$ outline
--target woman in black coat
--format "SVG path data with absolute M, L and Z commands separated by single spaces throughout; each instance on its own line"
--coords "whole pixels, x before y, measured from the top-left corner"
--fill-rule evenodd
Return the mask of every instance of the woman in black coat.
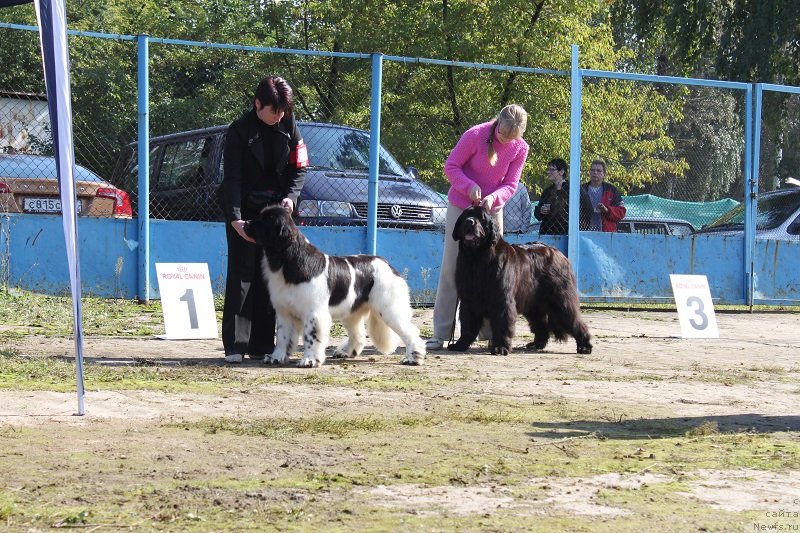
M 226 225 L 228 256 L 225 297 L 222 322 L 222 336 L 226 362 L 240 363 L 245 353 L 254 359 L 262 359 L 274 350 L 275 314 L 261 270 L 262 249 L 244 231 L 244 222 L 255 217 L 265 205 L 280 204 L 290 212 L 294 210 L 304 182 L 305 168 L 308 164 L 307 152 L 293 115 L 293 93 L 288 83 L 279 76 L 268 76 L 261 81 L 256 89 L 252 108 L 231 124 L 226 135 L 224 151 L 224 176 L 220 187 Z

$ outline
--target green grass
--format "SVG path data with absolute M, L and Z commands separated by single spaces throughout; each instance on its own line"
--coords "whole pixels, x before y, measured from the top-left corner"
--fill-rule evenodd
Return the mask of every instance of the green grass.
M 686 405 L 650 402 L 644 389 L 640 401 L 596 401 L 590 387 L 607 387 L 607 382 L 654 382 L 706 388 L 709 382 L 745 387 L 794 379 L 798 367 L 750 363 L 727 370 L 710 363 L 671 369 L 662 376 L 629 354 L 627 360 L 575 359 L 571 353 L 556 368 L 538 369 L 537 355 L 509 361 L 530 362 L 529 373 L 496 366 L 497 359 L 432 357 L 427 366 L 409 369 L 381 358 L 333 362 L 317 370 L 247 365 L 232 368 L 216 361 L 187 363 L 130 357 L 127 364 L 91 359 L 85 365 L 86 391 L 133 391 L 127 396 L 165 416 L 95 416 L 90 402 L 86 418 L 6 417 L 0 428 L 0 525 L 11 531 L 52 529 L 190 531 L 599 531 L 752 531 L 754 522 L 770 510 L 789 509 L 790 504 L 769 501 L 756 511 L 721 511 L 689 494 L 706 472 L 761 471 L 792 480 L 800 469 L 800 437 L 779 417 L 760 416 L 757 407 L 721 416 L 684 416 Z M 19 291 L 0 291 L 0 390 L 36 401 L 36 392 L 74 390 L 75 361 L 64 357 L 23 356 L 13 346 L 19 335 L 71 336 L 71 307 L 68 297 L 45 297 Z M 160 331 L 160 305 L 86 298 L 83 304 L 87 335 L 149 336 Z M 634 480 L 646 474 L 659 479 L 644 486 L 599 485 L 584 503 L 618 510 L 620 514 L 588 515 L 555 502 L 557 494 L 570 495 L 612 473 Z M 480 490 L 489 499 L 470 512 L 455 512 Z M 181 403 L 196 401 L 198 410 L 161 408 L 179 397 Z M 585 386 L 588 396 L 570 396 Z
M 712 424 L 665 428 L 648 436 L 637 435 L 640 428 L 610 422 L 596 415 L 626 406 L 588 406 L 582 402 L 509 402 L 492 407 L 457 399 L 442 400 L 423 414 L 377 412 L 370 415 L 326 414 L 292 417 L 271 417 L 267 414 L 139 424 L 95 423 L 82 427 L 62 426 L 56 435 L 49 427 L 34 427 L 0 431 L 0 468 L 9 473 L 0 492 L 0 510 L 11 530 L 59 526 L 120 527 L 198 531 L 229 529 L 379 531 L 405 529 L 487 531 L 520 531 L 521 523 L 536 523 L 538 530 L 628 531 L 643 530 L 734 530 L 753 513 L 716 511 L 684 494 L 701 471 L 752 469 L 788 474 L 800 468 L 800 441 L 784 434 L 727 433 Z M 664 480 L 642 487 L 605 486 L 589 501 L 631 513 L 598 520 L 547 504 L 556 485 L 580 487 L 595 477 L 611 473 L 634 477 L 646 472 Z M 439 512 L 419 511 L 401 499 L 390 506 L 379 504 L 374 494 L 405 490 L 417 493 L 444 488 L 450 491 L 480 489 L 499 494 L 511 494 L 515 507 L 491 506 L 463 516 L 452 512 L 447 496 L 431 502 Z M 574 420 L 616 430 L 561 437 L 540 435 L 555 427 L 568 429 Z
M 296 372 L 289 368 L 277 368 L 269 373 L 256 373 L 216 363 L 206 364 L 164 364 L 148 360 L 140 361 L 133 360 L 131 364 L 110 365 L 99 362 L 84 362 L 84 382 L 87 390 L 147 390 L 178 393 L 219 394 L 239 389 L 257 390 L 273 385 L 293 385 L 341 387 L 372 391 L 422 391 L 466 380 L 466 374 L 446 377 L 430 376 L 401 367 L 391 375 L 361 375 L 357 372 L 349 373 Z M 41 357 L 30 357 L 17 355 L 14 350 L 1 350 L 0 355 L 0 390 L 37 390 L 63 392 L 74 390 L 75 374 L 75 364 L 73 359 L 59 356 Z M 343 362 L 342 367 L 347 370 L 348 364 Z
M 14 289 L 0 290 L 0 322 L 4 327 L 0 329 L 0 338 L 22 335 L 37 334 L 49 336 L 67 336 L 73 334 L 73 313 L 71 296 L 47 296 Z M 163 332 L 163 325 L 160 301 L 154 300 L 147 304 L 140 304 L 132 300 L 110 299 L 84 297 L 81 302 L 83 331 L 85 335 L 150 336 Z
M 67 294 L 55 296 L 44 295 L 12 288 L 0 288 L 0 322 L 4 327 L 0 328 L 0 340 L 20 335 L 39 334 L 49 336 L 67 336 L 73 334 L 73 321 L 71 296 Z M 100 298 L 84 296 L 81 303 L 84 335 L 137 336 L 150 336 L 163 333 L 162 309 L 159 300 L 152 300 L 145 304 L 133 300 Z M 664 303 L 623 305 L 610 303 L 591 303 L 584 306 L 584 312 L 588 313 L 610 309 L 666 311 L 674 311 L 674 305 Z M 781 306 L 753 306 L 754 311 L 797 312 L 796 308 Z M 717 312 L 742 312 L 751 310 L 746 306 L 714 306 Z M 215 299 L 215 310 L 220 317 L 224 299 L 218 295 Z M 331 335 L 338 336 L 343 334 L 342 325 L 335 324 Z M 430 336 L 431 331 L 428 326 L 422 326 L 422 337 Z

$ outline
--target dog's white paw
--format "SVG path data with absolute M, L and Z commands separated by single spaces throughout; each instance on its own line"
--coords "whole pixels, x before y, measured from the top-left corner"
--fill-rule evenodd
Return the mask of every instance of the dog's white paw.
M 407 344 L 405 357 L 401 360 L 401 364 L 406 365 L 421 365 L 426 355 L 426 346 L 421 339 L 417 338 L 411 341 Z
M 420 365 L 424 361 L 425 355 L 425 351 L 424 349 L 420 351 L 418 350 L 407 352 L 405 356 L 401 361 L 401 364 L 406 365 Z
M 324 354 L 321 355 L 305 353 L 303 357 L 298 363 L 298 367 L 311 368 L 319 367 L 324 364 L 325 358 Z
M 333 352 L 332 357 L 338 359 L 344 359 L 354 357 L 357 355 L 348 345 L 344 345 L 336 348 Z
M 403 365 L 416 366 L 422 364 L 423 359 L 422 357 L 418 358 L 414 358 L 404 357 L 401 361 L 402 366 Z
M 284 364 L 287 358 L 287 354 L 285 353 L 281 354 L 276 352 L 274 352 L 265 356 L 262 362 L 267 365 L 272 364 Z

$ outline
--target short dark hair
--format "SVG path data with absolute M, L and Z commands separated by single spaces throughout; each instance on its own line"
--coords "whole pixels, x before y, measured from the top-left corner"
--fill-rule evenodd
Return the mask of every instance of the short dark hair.
M 561 158 L 554 158 L 548 162 L 547 166 L 554 166 L 558 171 L 562 171 L 567 172 L 568 166 L 565 160 Z
M 284 111 L 287 115 L 291 115 L 293 110 L 293 92 L 289 84 L 281 76 L 266 76 L 258 85 L 255 92 L 253 105 L 255 108 L 255 99 L 258 99 L 261 105 Z
M 598 158 L 596 159 L 595 159 L 591 162 L 590 167 L 594 165 L 598 165 L 602 167 L 603 169 L 604 174 L 608 172 L 607 171 L 606 162 L 602 159 Z

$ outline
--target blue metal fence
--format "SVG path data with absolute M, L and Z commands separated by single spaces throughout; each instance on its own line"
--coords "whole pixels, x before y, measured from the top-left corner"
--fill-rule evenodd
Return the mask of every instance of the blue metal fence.
M 569 83 L 569 159 L 575 163 L 586 159 L 584 120 L 584 84 L 598 82 L 689 87 L 730 92 L 741 105 L 740 132 L 734 130 L 732 137 L 739 136 L 742 186 L 742 200 L 747 207 L 744 235 L 675 237 L 671 236 L 579 232 L 577 208 L 570 211 L 569 236 L 541 236 L 530 233 L 507 236 L 513 242 L 542 240 L 562 249 L 572 259 L 583 300 L 626 303 L 670 301 L 669 274 L 707 274 L 714 299 L 720 303 L 741 304 L 774 303 L 793 305 L 799 304 L 788 266 L 797 263 L 800 241 L 760 242 L 755 239 L 755 207 L 758 200 L 759 130 L 762 94 L 766 91 L 798 94 L 799 88 L 757 84 L 753 101 L 753 84 L 581 69 L 578 47 L 572 47 L 570 71 L 370 54 L 358 54 L 258 47 L 135 36 L 69 31 L 69 35 L 136 43 L 137 67 L 138 146 L 148 146 L 150 137 L 150 62 L 152 44 L 288 56 L 327 57 L 370 62 L 370 157 L 368 222 L 364 228 L 305 228 L 310 240 L 329 253 L 378 253 L 386 256 L 407 275 L 418 303 L 430 303 L 438 275 L 441 234 L 377 228 L 378 178 L 377 160 L 382 130 L 383 73 L 386 63 L 414 67 L 456 67 L 478 71 L 514 72 L 523 75 L 560 77 Z M 91 272 L 83 277 L 86 293 L 146 300 L 158 292 L 153 283 L 154 262 L 208 261 L 213 278 L 225 275 L 219 253 L 224 253 L 221 223 L 199 223 L 150 220 L 149 172 L 139 172 L 137 218 L 130 222 L 103 220 L 80 221 L 94 237 L 81 242 L 91 250 L 82 254 L 83 266 Z M 2 218 L 6 228 L 0 232 L 0 249 L 10 255 L 4 278 L 12 285 L 58 293 L 58 255 L 43 254 L 34 237 L 49 232 L 50 217 L 21 215 Z M 578 206 L 581 164 L 570 164 L 570 205 Z M 138 169 L 149 169 L 149 150 L 138 150 Z M 36 31 L 35 27 L 0 23 L 0 29 Z M 108 256 L 98 261 L 93 251 Z M 136 263 L 135 276 L 131 274 L 132 263 Z M 99 270 L 89 265 L 107 265 Z M 624 161 L 617 166 L 624 171 Z

